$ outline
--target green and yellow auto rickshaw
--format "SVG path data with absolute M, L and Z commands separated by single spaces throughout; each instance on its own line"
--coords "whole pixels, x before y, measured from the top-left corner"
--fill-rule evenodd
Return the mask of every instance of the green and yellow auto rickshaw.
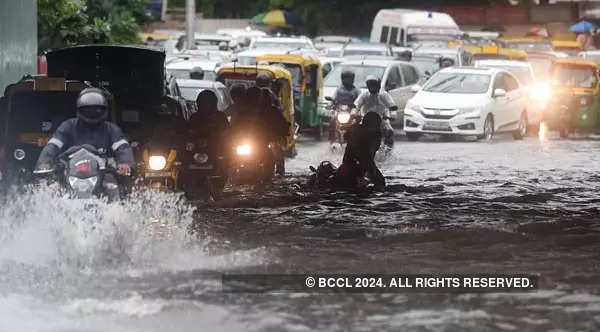
M 293 82 L 294 104 L 296 110 L 295 117 L 296 121 L 301 129 L 316 129 L 319 136 L 323 135 L 322 111 L 323 81 L 321 63 L 319 59 L 313 56 L 297 54 L 287 54 L 283 55 L 266 55 L 257 57 L 257 63 L 281 66 L 288 70 L 291 73 Z
M 295 155 L 295 122 L 293 98 L 293 89 L 292 76 L 288 70 L 278 66 L 241 66 L 229 65 L 219 68 L 217 75 L 217 80 L 223 83 L 229 88 L 236 83 L 240 83 L 249 86 L 255 85 L 256 76 L 260 73 L 267 74 L 271 79 L 271 90 L 280 98 L 283 108 L 283 115 L 290 124 L 289 133 L 286 139 L 284 150 L 287 154 L 291 156 Z
M 563 59 L 555 61 L 550 70 L 550 88 L 552 92 L 542 119 L 544 131 L 559 131 L 562 138 L 566 138 L 572 133 L 580 131 L 588 132 L 600 130 L 600 93 L 599 74 L 600 66 L 592 61 L 577 59 Z

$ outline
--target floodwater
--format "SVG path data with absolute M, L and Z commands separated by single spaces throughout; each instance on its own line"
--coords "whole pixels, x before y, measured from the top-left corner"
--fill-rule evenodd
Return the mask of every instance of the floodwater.
M 174 194 L 139 192 L 133 200 L 120 205 L 88 204 L 57 196 L 50 187 L 15 197 L 0 210 L 0 331 L 468 331 L 597 331 L 600 327 L 600 233 L 598 204 L 600 200 L 600 141 L 585 139 L 540 141 L 532 137 L 519 141 L 500 137 L 491 142 L 397 142 L 393 154 L 379 163 L 390 188 L 385 192 L 315 192 L 306 187 L 310 166 L 326 159 L 338 163 L 342 154 L 330 152 L 328 144 L 306 140 L 299 143 L 299 155 L 287 164 L 288 176 L 263 190 L 252 188 L 230 188 L 224 200 L 214 203 L 189 203 Z M 224 273 L 294 274 L 299 273 L 366 273 L 399 274 L 525 273 L 539 276 L 539 290 L 529 292 L 448 294 L 424 293 L 356 294 L 278 293 L 254 294 L 221 292 L 220 275 Z

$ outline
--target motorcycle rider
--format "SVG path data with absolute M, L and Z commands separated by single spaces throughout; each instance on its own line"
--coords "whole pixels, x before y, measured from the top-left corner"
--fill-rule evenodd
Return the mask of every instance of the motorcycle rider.
M 242 84 L 237 83 L 232 85 L 230 89 L 230 93 L 233 103 L 225 110 L 225 114 L 229 117 L 232 118 L 236 117 L 238 113 L 242 112 L 245 106 L 246 96 L 246 86 Z
M 344 70 L 341 74 L 341 79 L 342 85 L 335 90 L 333 97 L 333 106 L 347 105 L 351 108 L 354 106 L 354 101 L 358 98 L 360 94 L 360 90 L 354 86 L 355 76 L 354 72 L 350 70 Z M 329 139 L 332 143 L 335 139 L 335 133 L 337 125 L 337 119 L 332 117 L 330 122 L 329 131 Z
M 283 108 L 281 100 L 276 96 L 272 90 L 271 83 L 271 79 L 268 74 L 264 73 L 259 73 L 256 77 L 255 82 L 256 86 L 262 89 L 267 89 L 269 92 L 271 101 L 274 103 L 275 107 L 279 109 L 281 111 L 283 111 Z
M 381 90 L 381 83 L 380 79 L 370 74 L 366 79 L 367 91 L 361 93 L 354 103 L 363 117 L 370 112 L 374 112 L 378 114 L 383 121 L 381 123 L 381 129 L 383 133 L 384 142 L 389 148 L 393 147 L 394 142 L 393 137 L 394 133 L 390 122 L 391 116 L 391 112 L 398 109 L 389 93 Z
M 338 169 L 335 178 L 335 184 L 342 187 L 353 188 L 360 185 L 360 181 L 366 173 L 377 189 L 382 190 L 385 186 L 385 179 L 380 171 L 377 167 L 374 160 L 376 153 L 380 146 L 382 137 L 381 130 L 382 121 L 380 116 L 375 112 L 368 112 L 364 117 L 362 123 L 351 126 L 345 134 L 345 138 L 347 144 L 342 163 Z
M 80 92 L 76 102 L 77 117 L 64 121 L 57 129 L 40 154 L 37 164 L 37 170 L 49 170 L 61 152 L 65 151 L 71 147 L 88 144 L 95 147 L 100 153 L 116 159 L 118 174 L 129 176 L 131 172 L 131 167 L 134 163 L 133 152 L 130 145 L 123 135 L 122 131 L 116 124 L 105 121 L 108 117 L 108 99 L 104 90 L 93 88 L 87 88 Z M 117 179 L 112 173 L 105 173 L 103 183 L 103 187 L 106 195 L 111 199 L 118 198 L 119 193 Z
M 441 70 L 445 68 L 454 66 L 455 62 L 454 59 L 447 57 L 441 57 L 439 60 L 439 65 L 440 69 L 438 70 Z
M 285 140 L 289 133 L 289 128 L 290 124 L 284 117 L 281 109 L 277 105 L 277 101 L 273 99 L 274 97 L 272 91 L 266 88 L 262 88 L 262 105 L 261 110 L 264 116 L 263 119 L 265 123 L 264 129 L 269 136 L 275 161 L 275 168 L 276 174 L 284 176 L 285 172 L 285 165 L 284 150 Z

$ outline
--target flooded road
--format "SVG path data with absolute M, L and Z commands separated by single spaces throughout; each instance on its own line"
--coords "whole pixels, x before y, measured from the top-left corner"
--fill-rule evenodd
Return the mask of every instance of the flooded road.
M 382 193 L 313 192 L 306 187 L 310 166 L 327 159 L 339 164 L 341 154 L 331 154 L 328 144 L 304 139 L 298 146 L 298 157 L 287 162 L 288 176 L 263 191 L 246 188 L 231 189 L 223 201 L 190 205 L 172 194 L 140 193 L 136 200 L 119 206 L 89 206 L 59 197 L 47 189 L 19 197 L 0 213 L 0 331 L 197 331 L 597 331 L 600 327 L 600 232 L 598 207 L 600 186 L 600 140 L 550 140 L 497 138 L 492 142 L 397 142 L 393 154 L 379 163 L 390 189 Z M 535 292 L 478 294 L 334 294 L 280 293 L 258 294 L 223 293 L 219 290 L 221 273 L 380 273 L 385 274 L 522 273 L 539 275 L 541 287 Z

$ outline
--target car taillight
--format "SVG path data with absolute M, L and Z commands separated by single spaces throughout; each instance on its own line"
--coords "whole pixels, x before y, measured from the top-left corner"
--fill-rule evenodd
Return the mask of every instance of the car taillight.
M 81 173 L 86 173 L 91 171 L 91 167 L 89 163 L 81 163 L 83 164 L 76 165 L 76 172 Z

